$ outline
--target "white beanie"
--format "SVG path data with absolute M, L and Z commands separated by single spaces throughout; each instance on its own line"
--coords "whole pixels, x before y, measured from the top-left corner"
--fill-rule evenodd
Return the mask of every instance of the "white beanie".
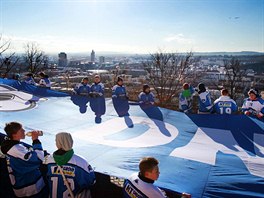
M 56 145 L 58 149 L 63 149 L 61 150 L 67 151 L 71 150 L 73 146 L 73 141 L 72 137 L 70 133 L 62 132 L 61 132 L 57 134 L 56 137 Z

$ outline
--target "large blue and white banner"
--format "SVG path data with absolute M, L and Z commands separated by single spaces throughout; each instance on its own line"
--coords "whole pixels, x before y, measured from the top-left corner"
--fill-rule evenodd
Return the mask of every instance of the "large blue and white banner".
M 182 113 L 156 107 L 145 109 L 137 105 L 130 105 L 129 116 L 119 117 L 114 109 L 111 98 L 106 100 L 106 113 L 102 117 L 102 122 L 98 125 L 94 120 L 94 113 L 89 107 L 89 99 L 83 97 L 73 96 L 54 91 L 23 84 L 17 82 L 0 79 L 0 132 L 4 133 L 3 129 L 6 122 L 15 121 L 21 122 L 26 130 L 38 129 L 44 131 L 44 135 L 41 139 L 44 149 L 51 153 L 55 150 L 55 133 L 66 131 L 71 133 L 74 138 L 74 151 L 86 158 L 95 169 L 95 171 L 121 177 L 127 177 L 134 172 L 138 171 L 138 161 L 145 156 L 155 156 L 160 162 L 160 177 L 156 183 L 158 186 L 178 192 L 188 192 L 194 197 L 264 197 L 264 123 L 260 120 L 241 115 L 186 115 Z M 2 84 L 13 86 L 15 90 Z M 31 143 L 30 137 L 26 142 Z

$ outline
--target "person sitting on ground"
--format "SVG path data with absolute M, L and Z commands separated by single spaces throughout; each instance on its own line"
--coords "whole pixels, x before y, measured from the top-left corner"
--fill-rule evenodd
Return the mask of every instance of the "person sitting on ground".
M 203 83 L 199 83 L 198 87 L 199 101 L 199 105 L 198 114 L 210 114 L 212 112 L 213 108 L 213 104 L 211 98 L 210 92 L 206 90 L 205 85 Z
M 230 97 L 227 89 L 222 89 L 221 92 L 221 96 L 217 99 L 214 102 L 214 112 L 216 112 L 218 114 L 232 114 L 236 112 L 237 112 L 238 108 L 236 102 L 232 99 Z
M 31 73 L 27 73 L 26 76 L 26 78 L 24 82 L 28 84 L 35 85 L 36 85 L 36 83 L 33 77 L 33 74 Z
M 185 113 L 192 113 L 192 105 L 193 95 L 195 91 L 193 87 L 187 83 L 184 83 L 183 86 L 183 90 L 179 95 L 179 107 L 180 111 L 184 112 Z
M 154 95 L 150 90 L 150 86 L 146 84 L 144 85 L 143 86 L 143 90 L 138 96 L 139 103 L 142 105 L 154 105 L 155 102 Z
M 73 148 L 73 140 L 71 134 L 65 132 L 61 132 L 56 135 L 56 147 L 59 149 L 54 152 L 52 156 L 48 157 L 45 162 L 47 165 L 48 173 L 47 171 L 47 176 L 50 192 L 50 198 L 65 197 L 91 198 L 90 188 L 95 184 L 95 176 L 94 172 L 92 168 L 86 160 L 82 157 L 74 153 Z
M 45 72 L 40 72 L 39 74 L 40 78 L 41 78 L 39 82 L 39 86 L 46 88 L 49 88 L 50 90 L 51 86 L 51 83 L 49 79 L 49 76 L 44 73 Z
M 127 179 L 125 181 L 123 189 L 124 195 L 125 198 L 141 197 L 158 198 L 162 198 L 166 197 L 166 195 L 163 191 L 153 184 L 158 178 L 160 173 L 159 170 L 158 164 L 159 164 L 158 160 L 153 157 L 145 157 L 140 160 L 139 167 L 139 173 L 135 173 L 133 174 Z
M 76 94 L 84 96 L 89 96 L 90 91 L 90 87 L 88 83 L 89 82 L 88 77 L 86 77 L 82 79 L 81 83 L 77 84 L 74 89 L 73 93 Z
M 258 91 L 254 89 L 250 89 L 248 93 L 248 95 L 249 97 L 244 100 L 244 102 L 242 106 L 242 112 L 246 115 L 252 116 L 254 117 L 258 117 L 259 119 L 263 118 L 264 112 L 264 100 L 259 96 Z
M 39 134 L 39 131 L 32 131 L 32 147 L 20 141 L 20 140 L 25 138 L 25 131 L 21 123 L 15 122 L 7 123 L 4 129 L 6 133 L 8 138 L 2 142 L 1 149 L 2 153 L 6 155 L 7 164 L 10 178 L 14 193 L 18 197 L 48 197 L 48 191 L 46 187 L 45 188 L 45 183 L 40 170 L 40 167 L 44 158 L 44 152 L 41 143 L 38 138 Z

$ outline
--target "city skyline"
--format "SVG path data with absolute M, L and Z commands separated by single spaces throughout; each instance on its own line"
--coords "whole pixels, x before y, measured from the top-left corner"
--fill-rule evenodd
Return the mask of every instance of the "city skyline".
M 194 51 L 195 52 L 221 52 L 225 51 L 229 52 L 248 51 L 264 52 L 264 0 L 231 0 L 215 1 L 203 0 L 147 1 L 131 1 L 127 0 L 123 1 L 95 1 L 67 1 L 63 0 L 49 1 L 38 1 L 26 0 L 22 2 L 15 0 L 1 0 L 0 7 L 1 11 L 0 22 L 0 33 L 5 40 L 10 39 L 12 43 L 10 51 L 23 52 L 24 50 L 23 46 L 29 42 L 35 42 L 39 44 L 39 47 L 47 53 L 55 53 L 63 51 L 71 53 L 76 53 L 89 52 L 93 49 L 98 52 L 141 53 L 152 53 L 158 50 L 180 52 Z

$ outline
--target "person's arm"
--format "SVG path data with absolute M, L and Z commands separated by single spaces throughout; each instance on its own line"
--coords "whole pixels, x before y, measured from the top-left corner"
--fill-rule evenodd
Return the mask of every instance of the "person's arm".
M 117 85 L 115 85 L 112 89 L 112 98 L 117 98 Z
M 260 104 L 261 108 L 260 106 L 260 111 L 257 115 L 257 117 L 261 119 L 263 116 L 264 118 L 264 100 L 261 99 L 259 100 Z

